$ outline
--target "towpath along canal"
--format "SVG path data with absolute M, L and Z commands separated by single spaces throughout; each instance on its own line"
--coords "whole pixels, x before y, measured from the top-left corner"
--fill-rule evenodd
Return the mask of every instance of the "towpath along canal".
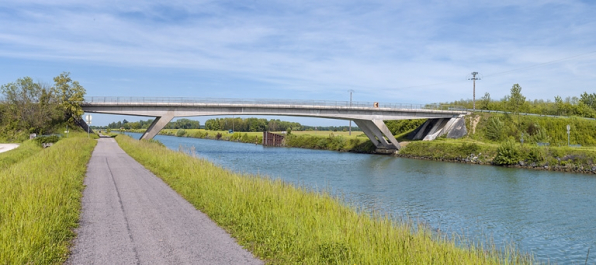
M 197 210 L 162 181 L 124 152 L 112 138 L 100 138 L 89 162 L 82 202 L 82 212 L 77 235 L 68 264 L 259 264 L 263 263 L 241 247 L 222 229 L 201 212 Z

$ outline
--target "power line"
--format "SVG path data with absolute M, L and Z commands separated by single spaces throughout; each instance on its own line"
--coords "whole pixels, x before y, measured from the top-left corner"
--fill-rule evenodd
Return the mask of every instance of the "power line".
M 485 78 L 489 76 L 494 76 L 512 72 L 529 69 L 551 64 L 568 60 L 574 59 L 585 56 L 585 55 L 596 54 L 596 51 L 592 51 L 590 52 L 581 54 L 573 56 L 555 60 L 537 64 L 532 65 L 524 67 L 511 70 L 484 75 Z
M 596 51 L 589 52 L 564 58 L 532 65 L 505 71 L 493 73 L 486 75 L 481 76 L 484 78 L 491 76 L 495 76 L 512 72 L 534 68 L 555 63 L 574 59 L 588 55 L 596 54 Z M 392 89 L 404 89 L 415 88 L 428 87 L 442 85 L 458 83 L 462 83 L 466 80 L 460 80 L 458 81 L 454 81 L 422 85 L 411 86 L 394 88 Z
M 417 88 L 424 87 L 435 86 L 448 84 L 461 83 L 465 82 L 465 80 L 458 80 L 460 81 L 455 81 L 439 83 L 423 85 L 412 86 L 404 87 L 394 88 L 397 89 L 402 89 Z

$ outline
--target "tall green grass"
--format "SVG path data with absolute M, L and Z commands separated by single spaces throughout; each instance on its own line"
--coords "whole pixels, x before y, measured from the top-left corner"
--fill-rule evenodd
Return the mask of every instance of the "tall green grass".
M 249 175 L 236 174 L 218 167 L 207 161 L 189 156 L 182 152 L 172 151 L 155 143 L 134 140 L 126 136 L 119 136 L 115 139 L 127 153 L 161 178 L 182 196 L 226 230 L 246 248 L 260 258 L 272 264 L 475 264 L 528 264 L 532 259 L 515 251 L 499 252 L 493 248 L 482 248 L 474 246 L 462 248 L 454 242 L 432 234 L 426 227 L 396 221 L 373 213 L 359 212 L 324 192 L 316 192 L 280 181 Z
M 51 147 L 40 151 L 0 171 L 0 264 L 53 264 L 65 261 L 69 250 L 69 241 L 74 235 L 73 229 L 77 226 L 86 167 L 96 142 L 86 138 L 70 138 L 61 140 Z
M 12 165 L 29 157 L 33 155 L 42 150 L 40 145 L 34 141 L 29 140 L 20 145 L 19 147 L 9 151 L 0 154 L 0 170 L 7 168 Z

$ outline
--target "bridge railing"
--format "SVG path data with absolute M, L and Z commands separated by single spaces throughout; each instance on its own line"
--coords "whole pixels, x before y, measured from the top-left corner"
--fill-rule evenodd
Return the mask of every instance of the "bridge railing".
M 364 102 L 360 102 L 317 100 L 301 100 L 279 99 L 242 99 L 220 98 L 202 98 L 180 97 L 87 97 L 83 103 L 110 103 L 118 105 L 127 105 L 143 103 L 158 104 L 156 103 L 171 104 L 213 104 L 217 105 L 244 104 L 282 105 L 301 106 L 322 106 L 345 107 L 383 108 L 396 109 L 416 109 L 439 110 L 466 111 L 465 107 L 451 105 L 439 104 L 420 104 L 398 103 Z

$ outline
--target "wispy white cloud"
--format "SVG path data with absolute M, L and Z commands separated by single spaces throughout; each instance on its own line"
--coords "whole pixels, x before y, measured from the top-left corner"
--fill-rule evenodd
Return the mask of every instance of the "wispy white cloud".
M 285 97 L 314 97 L 324 95 L 342 95 L 350 88 L 360 91 L 361 98 L 405 102 L 437 102 L 471 97 L 469 82 L 465 82 L 468 72 L 478 71 L 483 74 L 498 73 L 588 52 L 596 46 L 596 19 L 593 15 L 596 4 L 578 1 L 461 1 L 452 4 L 444 1 L 404 2 L 376 1 L 367 2 L 353 1 L 275 1 L 255 2 L 233 1 L 151 1 L 133 2 L 111 1 L 13 1 L 7 0 L 0 7 L 0 58 L 39 60 L 124 68 L 130 71 L 144 71 L 148 68 L 177 69 L 220 76 L 219 82 L 229 82 L 232 88 L 239 82 L 253 83 L 249 89 L 260 90 L 259 86 L 275 87 Z M 530 98 L 549 98 L 555 95 L 577 95 L 595 85 L 596 56 L 585 57 L 537 68 L 490 77 L 479 82 L 479 89 L 500 97 L 507 93 L 513 83 L 520 83 Z M 161 91 L 148 89 L 144 93 L 160 95 Z M 145 76 L 156 81 L 160 76 Z M 183 91 L 169 90 L 174 95 Z

